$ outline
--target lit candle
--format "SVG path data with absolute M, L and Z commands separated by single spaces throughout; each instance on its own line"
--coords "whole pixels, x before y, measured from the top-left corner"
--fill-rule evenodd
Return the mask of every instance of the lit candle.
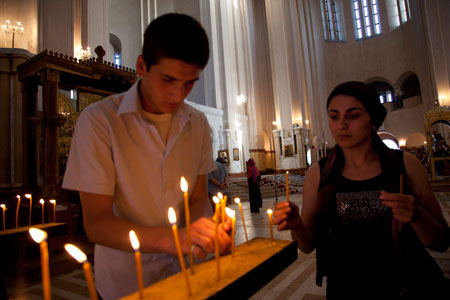
M 55 199 L 52 199 L 48 201 L 53 204 L 53 221 L 55 224 L 56 220 L 56 201 Z
M 289 201 L 289 171 L 286 171 L 285 179 L 286 181 L 286 201 L 290 202 Z
M 77 247 L 71 244 L 65 244 L 64 248 L 65 248 L 68 253 L 80 263 L 82 263 L 83 271 L 84 269 L 85 277 L 87 282 L 90 295 L 91 299 L 98 300 L 96 288 L 95 287 L 90 264 L 87 260 L 87 256 Z
M 220 280 L 220 256 L 219 252 L 218 233 L 219 217 L 220 201 L 218 197 L 214 195 L 213 200 L 215 204 L 215 209 L 216 211 L 214 215 L 213 219 L 215 222 L 215 251 L 217 270 L 217 277 L 219 282 Z
M 225 206 L 224 197 L 222 193 L 221 194 L 219 191 L 217 195 L 220 200 L 221 216 L 222 224 L 226 223 L 225 222 Z
M 37 228 L 32 227 L 29 229 L 29 233 L 34 241 L 40 245 L 41 263 L 42 277 L 43 291 L 45 300 L 51 300 L 50 285 L 49 260 L 48 250 L 47 237 L 47 233 Z
M 143 299 L 143 287 L 142 270 L 141 261 L 140 248 L 140 244 L 136 234 L 134 230 L 130 230 L 129 233 L 129 237 L 135 254 L 135 258 L 137 270 L 138 285 L 139 289 L 139 297 Z
M 185 178 L 182 176 L 180 181 L 180 185 L 181 189 L 182 190 L 184 195 L 185 213 L 185 217 L 187 233 L 188 251 L 190 266 L 191 273 L 193 276 L 194 272 L 194 264 L 192 252 L 191 232 L 190 227 L 190 213 L 189 209 L 188 190 L 188 184 Z
M 235 211 L 227 207 L 225 209 L 227 214 L 232 220 L 232 237 L 231 235 L 232 243 L 232 257 L 234 257 L 235 243 L 235 222 L 236 220 L 235 215 Z
M 18 228 L 18 216 L 20 207 L 21 197 L 20 195 L 15 196 L 17 197 L 17 201 L 16 214 L 16 228 Z
M 272 216 L 273 212 L 272 209 L 268 209 L 267 212 L 269 219 L 270 229 L 271 241 L 273 245 L 274 242 L 273 234 L 272 223 Z
M 242 220 L 244 229 L 245 236 L 247 244 L 248 244 L 248 237 L 246 227 L 245 221 L 243 213 L 242 205 L 240 201 L 240 198 L 235 198 L 235 200 L 234 200 L 236 204 L 238 204 Z
M 42 207 L 42 217 L 41 215 L 42 224 L 44 224 L 44 206 L 45 202 L 44 199 L 40 199 L 40 203 Z
M 0 207 L 2 208 L 3 224 L 3 230 L 6 230 L 5 217 L 5 212 L 6 208 L 5 204 L 1 204 Z
M 29 199 L 29 226 L 31 226 L 31 221 L 32 205 L 32 195 L 30 194 L 25 194 L 25 197 Z
M 176 214 L 173 208 L 171 206 L 168 211 L 168 215 L 169 221 L 172 226 L 172 229 L 176 246 L 183 274 L 185 275 L 185 278 L 189 297 L 191 295 L 191 291 L 188 276 L 185 265 L 184 260 L 182 253 L 178 235 L 176 221 L 177 221 Z

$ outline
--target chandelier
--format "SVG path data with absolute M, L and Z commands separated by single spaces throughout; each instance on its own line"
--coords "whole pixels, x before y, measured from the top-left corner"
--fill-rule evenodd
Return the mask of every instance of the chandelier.
M 15 33 L 16 34 L 23 34 L 24 32 L 24 28 L 20 21 L 17 21 L 16 24 L 18 25 L 12 25 L 9 19 L 6 21 L 6 25 L 2 25 L 2 29 L 4 33 L 8 34 L 11 33 L 12 35 L 12 48 L 14 48 Z
M 84 49 L 80 46 L 75 49 L 75 57 L 82 60 L 88 60 L 91 56 L 90 47 L 88 47 L 85 49 Z

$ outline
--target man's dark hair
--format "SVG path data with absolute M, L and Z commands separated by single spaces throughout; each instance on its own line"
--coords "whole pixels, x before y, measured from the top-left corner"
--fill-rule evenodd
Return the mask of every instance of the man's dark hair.
M 146 64 L 147 70 L 153 65 L 157 64 L 158 60 L 164 57 L 178 59 L 186 63 L 194 64 L 202 69 L 205 67 L 209 58 L 209 49 L 208 38 L 205 31 L 199 22 L 193 18 L 187 15 L 174 13 L 170 13 L 161 16 L 151 22 L 144 33 L 144 41 L 142 53 L 144 60 Z

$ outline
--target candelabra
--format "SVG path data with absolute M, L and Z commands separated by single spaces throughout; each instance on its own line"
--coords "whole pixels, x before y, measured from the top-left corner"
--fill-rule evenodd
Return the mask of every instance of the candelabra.
M 15 34 L 23 34 L 24 32 L 24 28 L 21 23 L 20 21 L 16 22 L 17 25 L 12 25 L 9 19 L 6 22 L 6 25 L 2 25 L 2 28 L 3 32 L 7 34 L 10 33 L 12 34 L 12 48 L 14 48 Z

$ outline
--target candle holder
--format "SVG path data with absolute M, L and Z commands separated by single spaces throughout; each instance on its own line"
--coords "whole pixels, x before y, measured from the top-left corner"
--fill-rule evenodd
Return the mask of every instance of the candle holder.
M 20 21 L 17 21 L 16 24 L 18 25 L 12 25 L 9 19 L 6 21 L 6 25 L 2 25 L 2 29 L 4 33 L 8 34 L 11 33 L 12 35 L 12 48 L 14 48 L 15 35 L 18 34 L 23 34 L 24 32 L 24 28 Z

